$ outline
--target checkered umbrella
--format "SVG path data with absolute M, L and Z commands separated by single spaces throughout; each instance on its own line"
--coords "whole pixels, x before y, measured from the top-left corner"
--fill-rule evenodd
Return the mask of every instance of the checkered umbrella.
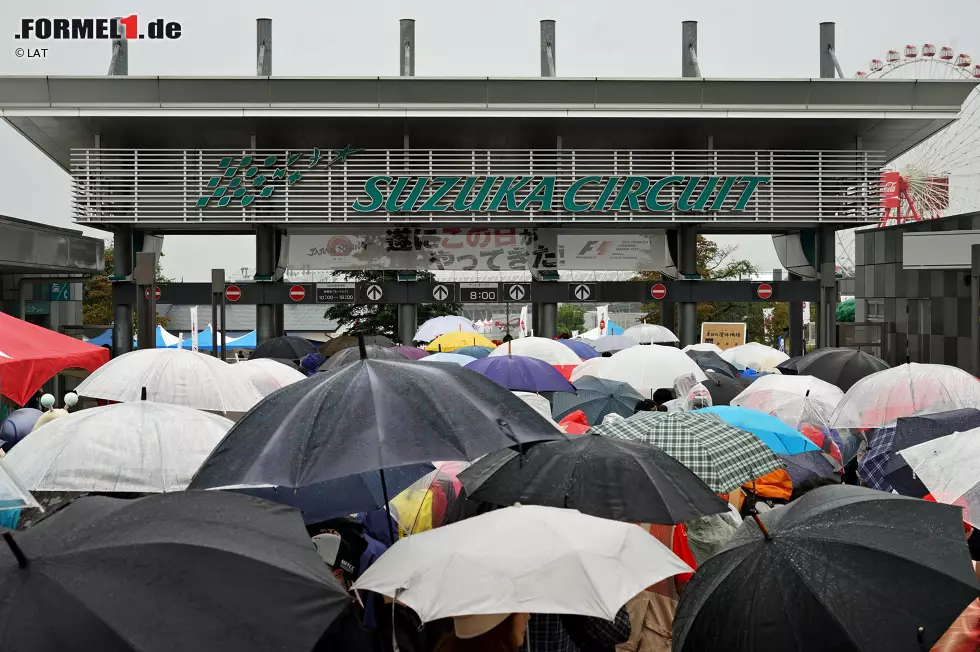
M 783 467 L 781 463 L 764 443 L 752 434 L 730 426 L 714 415 L 685 412 L 666 413 L 658 412 L 642 412 L 628 419 L 619 420 L 593 428 L 592 433 L 649 443 L 657 446 L 689 468 L 717 493 L 727 493 L 750 481 Z

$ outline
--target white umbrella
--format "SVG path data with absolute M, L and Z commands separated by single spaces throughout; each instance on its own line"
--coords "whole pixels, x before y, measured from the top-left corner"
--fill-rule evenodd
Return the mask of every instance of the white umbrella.
M 546 398 L 537 393 L 521 391 L 512 391 L 513 394 L 522 400 L 544 417 L 559 430 L 562 428 L 553 420 L 551 405 L 550 401 Z
M 610 358 L 605 358 L 600 356 L 586 360 L 575 367 L 569 378 L 570 382 L 574 383 L 586 376 L 601 377 L 601 370 Z
M 263 397 L 268 395 L 286 386 L 307 378 L 304 374 L 290 367 L 272 359 L 264 358 L 260 358 L 232 364 L 230 369 L 238 375 L 248 380 Z
M 759 372 L 776 372 L 776 365 L 789 359 L 789 356 L 775 349 L 756 342 L 751 342 L 722 351 L 721 357 L 741 369 L 749 368 Z
M 549 364 L 558 368 L 567 377 L 582 361 L 570 348 L 554 340 L 538 337 L 527 337 L 513 340 L 498 347 L 489 354 L 490 357 L 497 356 L 512 355 L 530 357 L 545 361 Z
M 392 597 L 415 611 L 423 622 L 453 616 L 523 612 L 586 615 L 612 620 L 621 606 L 647 587 L 675 574 L 690 572 L 690 568 L 659 541 L 637 525 L 588 516 L 574 510 L 537 506 L 516 506 L 495 511 L 399 540 L 359 578 L 353 588 L 372 591 Z
M 122 402 L 140 401 L 142 388 L 146 388 L 146 399 L 156 402 L 219 412 L 246 412 L 263 398 L 249 381 L 232 371 L 232 366 L 214 357 L 197 352 L 179 349 L 147 349 L 128 353 L 117 357 L 95 371 L 79 385 L 76 391 L 80 396 Z
M 591 343 L 597 352 L 601 353 L 622 351 L 639 345 L 641 343 L 632 337 L 625 335 L 607 335 L 598 338 Z
M 786 376 L 774 374 L 760 377 L 730 401 L 730 405 L 754 409 L 775 416 L 794 429 L 798 430 L 805 426 L 810 426 L 820 429 L 828 428 L 833 414 L 845 394 L 838 387 L 812 376 Z
M 682 348 L 682 352 L 695 351 L 707 351 L 721 354 L 723 350 L 715 344 L 711 343 L 698 343 L 689 345 Z
M 475 361 L 476 358 L 462 354 L 443 352 L 438 352 L 419 359 L 419 362 L 434 362 L 453 363 L 464 367 L 471 362 Z
M 233 425 L 231 421 L 220 416 L 188 408 L 143 401 L 136 401 L 82 410 L 51 422 L 34 431 L 11 450 L 6 459 L 12 470 L 33 491 L 140 493 L 158 493 L 184 490 L 200 466 Z
M 630 337 L 642 344 L 674 343 L 679 342 L 678 337 L 669 329 L 661 325 L 655 324 L 637 324 L 625 330 L 623 335 Z
M 980 435 L 980 428 L 945 436 L 904 449 L 898 452 L 908 463 L 914 473 L 923 483 L 935 499 L 939 502 L 963 507 L 964 520 L 976 527 L 980 527 Z
M 31 494 L 28 488 L 24 483 L 9 466 L 9 456 L 0 458 L 0 511 L 33 507 L 40 509 L 40 506 Z
M 628 383 L 641 394 L 646 397 L 651 397 L 656 390 L 662 388 L 672 389 L 676 378 L 686 374 L 693 374 L 697 383 L 706 380 L 706 375 L 690 357 L 676 348 L 661 346 L 637 346 L 617 353 L 607 359 L 609 363 L 601 365 L 599 377 Z
M 430 342 L 439 336 L 447 333 L 459 331 L 472 332 L 476 332 L 473 322 L 465 317 L 448 315 L 429 319 L 420 327 L 413 338 L 413 341 L 420 342 Z

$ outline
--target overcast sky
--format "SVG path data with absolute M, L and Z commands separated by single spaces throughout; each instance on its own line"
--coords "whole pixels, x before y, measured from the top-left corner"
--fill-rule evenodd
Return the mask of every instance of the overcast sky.
M 7 54 L 0 53 L 0 75 L 105 75 L 110 56 L 109 42 L 50 42 L 46 59 L 15 58 L 13 35 L 23 17 L 93 17 L 138 14 L 142 20 L 158 17 L 182 23 L 183 33 L 179 41 L 131 42 L 129 72 L 133 75 L 252 75 L 255 70 L 255 17 L 273 19 L 273 74 L 299 76 L 397 75 L 399 18 L 416 18 L 417 76 L 538 76 L 539 19 L 557 20 L 556 56 L 558 76 L 673 77 L 680 75 L 680 25 L 683 20 L 699 20 L 699 61 L 705 77 L 805 78 L 818 75 L 818 22 L 837 22 L 837 51 L 846 76 L 867 68 L 867 62 L 907 43 L 947 45 L 980 56 L 980 0 L 947 0 L 938 4 L 919 0 L 827 0 L 805 4 L 799 0 L 701 0 L 689 2 L 637 0 L 496 0 L 492 2 L 370 0 L 358 2 L 222 0 L 170 0 L 166 2 L 143 0 L 6 0 L 0 4 L 0 30 L 6 30 Z M 0 124 L 0 147 L 5 155 L 0 166 L 0 213 L 62 226 L 70 226 L 69 177 L 6 124 Z M 254 266 L 254 246 L 251 236 L 204 237 L 167 237 L 163 267 L 168 275 L 190 281 L 207 281 L 214 266 L 231 270 Z M 768 270 L 779 265 L 768 236 L 728 236 L 717 240 L 739 245 L 739 255 Z

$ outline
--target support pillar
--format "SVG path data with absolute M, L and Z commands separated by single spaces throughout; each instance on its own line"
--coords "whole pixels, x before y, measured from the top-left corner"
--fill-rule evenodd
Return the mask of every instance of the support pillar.
M 690 278 L 697 274 L 696 248 L 697 238 L 696 229 L 692 226 L 684 225 L 678 231 L 679 242 L 678 247 L 679 258 L 678 265 L 678 270 L 682 278 Z M 697 322 L 697 302 L 681 302 L 679 306 L 680 333 L 678 334 L 682 347 L 698 343 Z
M 660 324 L 674 333 L 677 334 L 676 313 L 676 303 L 672 301 L 665 301 L 661 303 L 661 309 Z
M 971 308 L 971 333 L 970 348 L 971 354 L 972 372 L 976 377 L 980 372 L 980 245 L 971 245 L 971 276 L 970 280 Z
M 114 309 L 113 341 L 112 352 L 113 358 L 133 350 L 133 305 L 125 302 L 131 301 L 128 297 L 133 295 L 132 280 L 113 282 L 112 286 Z M 114 278 L 126 278 L 131 276 L 133 272 L 133 235 L 132 228 L 126 224 L 114 227 L 113 243 L 114 253 Z
M 833 227 L 822 226 L 818 230 L 817 254 L 818 268 L 821 289 L 820 296 L 818 331 L 818 348 L 836 347 L 836 323 L 837 289 L 835 256 L 836 236 Z
M 821 78 L 835 78 L 835 73 L 834 54 L 835 48 L 835 23 L 831 22 L 823 22 L 819 24 L 820 36 L 819 69 Z
M 533 336 L 540 336 L 541 330 L 542 328 L 541 303 L 531 302 L 531 328 Z
M 266 225 L 257 226 L 256 237 L 256 281 L 268 281 L 272 279 L 276 270 L 276 240 L 274 228 Z M 276 336 L 275 311 L 274 306 L 270 304 L 258 304 L 256 308 L 256 342 L 260 344 Z
M 805 352 L 805 344 L 806 340 L 805 331 L 806 326 L 803 320 L 803 302 L 789 302 L 789 347 L 788 354 L 792 357 L 802 356 Z M 789 273 L 789 281 L 801 281 L 802 277 L 793 273 Z
M 697 21 L 684 21 L 682 24 L 682 77 L 689 78 L 697 78 L 701 77 L 697 55 L 698 39 L 698 25 Z
M 539 305 L 539 313 L 541 321 L 540 333 L 535 334 L 541 337 L 552 338 L 558 336 L 557 327 L 557 311 L 558 305 L 555 303 L 544 303 Z
M 285 336 L 284 310 L 284 304 L 275 304 L 274 309 L 275 329 L 276 337 Z
M 112 21 L 115 34 L 121 37 L 112 40 L 112 46 L 110 62 L 107 74 L 110 76 L 128 76 L 128 39 L 125 33 L 126 28 L 118 22 L 120 18 L 113 18 Z
M 400 19 L 400 42 L 399 57 L 400 63 L 399 76 L 415 76 L 415 19 Z
M 397 308 L 397 332 L 400 343 L 406 346 L 411 346 L 418 327 L 417 320 L 417 304 L 399 304 Z

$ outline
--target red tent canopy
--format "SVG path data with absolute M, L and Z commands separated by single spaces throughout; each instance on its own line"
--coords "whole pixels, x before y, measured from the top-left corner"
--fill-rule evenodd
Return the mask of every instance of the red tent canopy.
M 92 371 L 109 361 L 109 352 L 104 349 L 29 323 L 0 312 L 0 392 L 22 407 L 44 383 L 60 371 L 69 368 L 79 368 Z

